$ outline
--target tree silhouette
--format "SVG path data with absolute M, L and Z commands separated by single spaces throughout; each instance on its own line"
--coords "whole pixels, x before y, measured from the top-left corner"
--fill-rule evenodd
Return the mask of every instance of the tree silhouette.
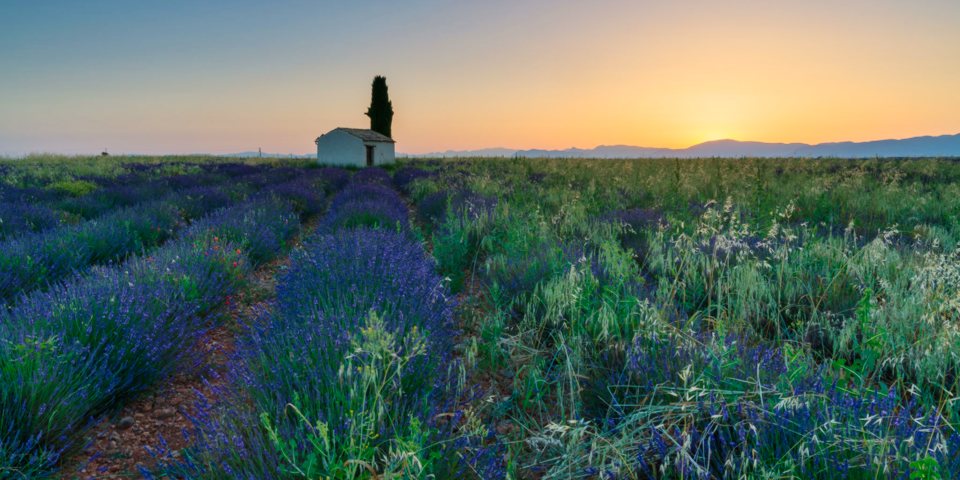
M 391 101 L 389 100 L 388 89 L 386 82 L 386 77 L 377 75 L 374 79 L 372 85 L 372 97 L 371 104 L 366 113 L 370 120 L 370 129 L 388 137 L 392 137 L 391 132 L 392 119 L 394 114 Z

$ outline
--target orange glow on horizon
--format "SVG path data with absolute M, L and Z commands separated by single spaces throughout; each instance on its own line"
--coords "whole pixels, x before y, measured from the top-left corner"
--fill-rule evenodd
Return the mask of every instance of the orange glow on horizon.
M 960 3 L 945 0 L 846 2 L 771 2 L 756 0 L 671 2 L 600 0 L 593 2 L 542 2 L 451 5 L 377 5 L 378 15 L 370 18 L 369 7 L 319 7 L 310 15 L 296 9 L 283 13 L 284 22 L 305 18 L 298 27 L 240 35 L 233 26 L 219 37 L 200 38 L 195 50 L 164 50 L 169 33 L 161 30 L 153 52 L 132 49 L 128 60 L 111 60 L 92 47 L 88 54 L 65 52 L 65 59 L 42 57 L 39 65 L 12 70 L 0 83 L 0 146 L 17 151 L 98 151 L 106 145 L 112 152 L 167 153 L 256 151 L 307 153 L 317 135 L 338 126 L 366 127 L 370 81 L 375 74 L 386 74 L 396 114 L 393 127 L 399 153 L 417 153 L 497 147 L 556 149 L 618 144 L 678 148 L 718 139 L 814 143 L 960 133 Z M 367 17 L 379 30 L 371 40 L 344 26 Z M 3 63 L 18 66 L 30 55 L 5 58 Z M 307 17 L 329 22 L 308 29 Z M 126 38 L 117 37 L 108 47 L 121 49 Z

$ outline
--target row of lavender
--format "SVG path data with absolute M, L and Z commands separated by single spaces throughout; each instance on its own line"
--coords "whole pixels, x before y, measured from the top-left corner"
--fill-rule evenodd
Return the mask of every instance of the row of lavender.
M 81 177 L 68 181 L 48 182 L 29 187 L 0 183 L 0 239 L 41 231 L 102 216 L 118 209 L 165 197 L 176 191 L 195 191 L 201 194 L 205 188 L 215 188 L 228 182 L 242 180 L 241 176 L 254 175 L 247 168 L 218 171 L 200 171 L 190 174 L 162 175 L 158 172 L 142 172 L 137 170 L 113 177 Z M 264 167 L 251 167 L 261 175 L 267 174 Z
M 301 214 L 318 211 L 324 196 L 312 188 L 313 178 L 272 185 L 246 202 L 214 212 L 190 225 L 175 241 L 116 266 L 96 267 L 85 275 L 28 295 L 0 313 L 0 477 L 36 478 L 49 474 L 66 451 L 77 446 L 76 437 L 98 414 L 118 406 L 189 363 L 197 339 L 215 322 L 210 313 L 223 304 L 225 297 L 240 288 L 248 270 L 281 254 L 299 226 L 297 204 Z
M 166 197 L 176 192 L 191 193 L 196 197 L 213 193 L 232 196 L 258 184 L 271 183 L 293 178 L 300 169 L 289 167 L 272 167 L 268 165 L 250 165 L 233 163 L 211 164 L 172 164 L 144 165 L 132 164 L 126 165 L 127 172 L 116 176 L 72 176 L 70 181 L 43 182 L 37 179 L 24 186 L 0 182 L 0 240 L 20 235 L 39 232 L 103 216 L 119 209 Z M 5 179 L 9 182 L 17 183 L 15 179 Z
M 127 256 L 162 244 L 190 221 L 218 208 L 223 207 L 266 185 L 289 181 L 297 171 L 267 171 L 235 177 L 179 176 L 175 182 L 163 178 L 164 188 L 146 188 L 142 191 L 137 190 L 138 184 L 116 187 L 116 191 L 132 192 L 113 204 L 132 205 L 84 222 L 15 237 L 0 243 L 0 300 L 8 301 L 19 294 L 25 293 L 63 279 L 92 265 L 121 260 Z M 220 179 L 218 183 L 210 183 L 214 178 Z
M 441 433 L 459 422 L 441 407 L 458 384 L 452 378 L 453 304 L 442 278 L 436 272 L 436 264 L 412 233 L 406 205 L 396 191 L 385 185 L 391 180 L 382 170 L 372 169 L 358 172 L 347 187 L 333 198 L 329 211 L 316 233 L 291 255 L 291 268 L 278 279 L 276 307 L 245 335 L 232 368 L 233 383 L 230 406 L 201 414 L 195 421 L 195 446 L 178 458 L 160 450 L 160 472 L 178 478 L 368 478 L 371 474 L 391 478 L 448 477 L 465 462 L 452 453 L 448 435 Z

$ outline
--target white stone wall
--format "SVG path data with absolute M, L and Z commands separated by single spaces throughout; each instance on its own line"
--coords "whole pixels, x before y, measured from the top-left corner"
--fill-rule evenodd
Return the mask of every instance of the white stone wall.
M 395 163 L 395 144 L 387 142 L 370 142 L 369 144 L 375 146 L 375 150 L 374 159 L 375 165 L 383 165 Z
M 362 167 L 365 165 L 365 159 L 366 151 L 362 140 L 348 133 L 338 130 L 334 130 L 322 136 L 317 140 L 317 154 L 319 163 L 327 165 L 349 166 Z

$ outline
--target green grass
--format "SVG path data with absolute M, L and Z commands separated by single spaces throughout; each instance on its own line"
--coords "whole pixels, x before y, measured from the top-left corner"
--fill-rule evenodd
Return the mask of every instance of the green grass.
M 513 424 L 497 437 L 507 448 L 505 465 L 513 478 L 575 478 L 596 476 L 605 471 L 623 478 L 645 478 L 652 470 L 667 478 L 691 476 L 832 477 L 840 467 L 853 479 L 897 474 L 918 478 L 952 478 L 960 444 L 939 436 L 920 446 L 905 442 L 904 431 L 853 418 L 857 408 L 816 401 L 807 394 L 811 380 L 834 386 L 831 395 L 893 398 L 897 406 L 877 419 L 899 412 L 938 412 L 948 433 L 960 420 L 956 399 L 960 393 L 960 252 L 960 163 L 947 159 L 899 160 L 786 159 L 680 160 L 469 159 L 407 162 L 409 166 L 437 170 L 435 177 L 416 180 L 410 189 L 416 202 L 437 191 L 465 189 L 499 199 L 492 216 L 473 219 L 453 210 L 429 238 L 440 267 L 471 306 L 461 344 L 474 382 L 500 378 L 489 394 L 502 400 L 473 402 L 469 413 L 494 425 Z M 684 442 L 698 431 L 732 432 L 736 425 L 750 425 L 765 442 L 756 446 L 749 437 L 712 454 Z M 813 417 L 846 424 L 845 428 L 818 435 L 832 441 L 813 443 L 817 428 L 797 424 L 789 428 L 776 422 L 791 418 L 786 404 L 812 409 Z M 763 420 L 716 422 L 703 410 L 718 398 L 745 411 L 780 412 Z M 663 215 L 661 226 L 630 226 L 608 221 L 616 210 L 643 209 Z M 663 456 L 639 447 L 668 437 Z M 775 358 L 766 366 L 743 351 L 767 352 Z M 638 465 L 638 454 L 651 464 Z

